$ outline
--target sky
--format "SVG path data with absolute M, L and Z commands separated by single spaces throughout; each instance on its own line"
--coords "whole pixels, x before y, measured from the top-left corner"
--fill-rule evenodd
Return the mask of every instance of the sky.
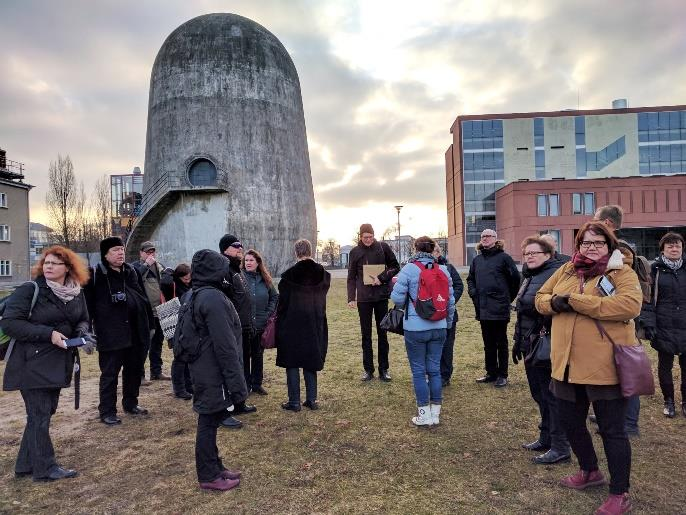
M 631 107 L 686 104 L 686 11 L 681 0 L 568 1 L 546 0 L 515 1 L 367 0 L 259 0 L 227 1 L 149 0 L 141 1 L 1 0 L 2 42 L 0 49 L 0 145 L 11 159 L 26 164 L 26 180 L 37 187 L 31 192 L 31 220 L 48 223 L 44 209 L 49 163 L 68 153 L 88 192 L 102 174 L 129 173 L 136 166 L 143 168 L 150 72 L 156 55 L 166 37 L 177 27 L 195 16 L 215 12 L 234 12 L 258 22 L 279 38 L 291 55 L 300 77 L 320 237 L 350 244 L 361 222 L 373 223 L 378 236 L 396 223 L 395 205 L 401 205 L 401 232 L 415 236 L 447 232 L 444 153 L 453 140 L 449 130 L 457 115 L 537 111 L 608 108 L 615 98 L 627 98 Z

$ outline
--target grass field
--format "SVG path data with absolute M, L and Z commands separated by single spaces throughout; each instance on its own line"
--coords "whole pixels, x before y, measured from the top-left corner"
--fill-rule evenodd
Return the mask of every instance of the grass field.
M 122 426 L 107 428 L 97 418 L 97 359 L 85 356 L 81 410 L 74 412 L 72 390 L 65 390 L 51 431 L 60 463 L 80 470 L 79 478 L 48 484 L 14 479 L 13 466 L 24 423 L 23 404 L 18 392 L 0 393 L 0 513 L 199 513 L 548 513 L 589 514 L 606 498 L 606 487 L 578 493 L 557 486 L 558 479 L 577 470 L 576 462 L 546 467 L 532 464 L 532 454 L 519 446 L 537 437 L 537 411 L 529 393 L 522 365 L 511 367 L 511 385 L 500 390 L 473 382 L 483 371 L 482 342 L 471 304 L 463 299 L 459 305 L 460 320 L 455 351 L 456 376 L 446 390 L 440 427 L 421 431 L 409 424 L 415 408 L 410 374 L 401 338 L 391 334 L 391 383 L 358 381 L 362 372 L 357 312 L 346 308 L 344 279 L 335 279 L 329 297 L 328 314 L 330 333 L 329 352 L 325 369 L 319 376 L 320 411 L 285 412 L 278 406 L 286 399 L 285 370 L 274 367 L 275 351 L 265 353 L 265 385 L 268 397 L 251 396 L 259 412 L 242 417 L 246 427 L 239 431 L 219 430 L 218 445 L 227 465 L 243 470 L 241 487 L 228 493 L 209 493 L 198 491 L 194 465 L 195 417 L 188 402 L 173 398 L 168 381 L 142 388 L 140 403 L 152 411 L 149 417 L 136 419 L 124 414 Z M 686 418 L 665 419 L 661 412 L 661 395 L 643 399 L 640 425 L 643 436 L 633 441 L 632 495 L 636 513 L 677 514 L 686 511 Z M 599 438 L 594 435 L 603 471 L 607 471 Z M 165 351 L 165 369 L 170 363 L 169 351 Z

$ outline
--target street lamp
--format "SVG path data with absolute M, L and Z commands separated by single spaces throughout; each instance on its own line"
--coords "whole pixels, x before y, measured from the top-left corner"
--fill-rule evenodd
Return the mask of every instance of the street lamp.
M 402 263 L 402 260 L 400 254 L 400 211 L 403 207 L 403 205 L 398 205 L 394 206 L 397 211 L 397 244 L 398 258 Z

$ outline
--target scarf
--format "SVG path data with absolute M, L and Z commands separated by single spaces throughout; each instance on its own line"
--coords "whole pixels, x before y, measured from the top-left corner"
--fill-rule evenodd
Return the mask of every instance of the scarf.
M 604 274 L 607 268 L 607 265 L 610 258 L 610 254 L 608 254 L 595 261 L 584 256 L 577 252 L 575 252 L 571 259 L 576 273 L 579 277 L 581 281 Z
M 673 271 L 677 271 L 681 267 L 683 263 L 683 259 L 681 257 L 677 260 L 672 260 L 661 254 L 660 257 L 661 261 L 668 267 Z
M 411 256 L 408 262 L 416 261 L 420 259 L 420 258 L 425 259 L 429 259 L 433 261 L 435 261 L 435 260 L 434 256 L 430 253 L 424 252 L 418 252 Z
M 50 280 L 46 280 L 47 285 L 58 298 L 66 304 L 79 295 L 81 291 L 81 286 L 69 276 L 67 276 L 64 285 Z

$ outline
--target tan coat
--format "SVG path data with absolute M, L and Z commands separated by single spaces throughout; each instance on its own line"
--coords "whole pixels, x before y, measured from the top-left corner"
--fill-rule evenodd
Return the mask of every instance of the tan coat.
M 603 385 L 614 385 L 619 383 L 614 362 L 612 344 L 600 334 L 594 320 L 598 320 L 618 345 L 637 345 L 633 320 L 641 310 L 642 294 L 637 276 L 630 266 L 623 263 L 621 254 L 617 249 L 610 258 L 605 274 L 616 289 L 614 295 L 606 297 L 599 292 L 597 285 L 602 276 L 592 278 L 583 284 L 583 293 L 579 293 L 579 280 L 570 261 L 556 271 L 537 293 L 535 302 L 536 308 L 542 315 L 552 315 L 551 346 L 552 378 L 564 381 L 565 369 L 569 367 L 568 382 L 576 384 Z M 551 306 L 552 296 L 561 294 L 570 294 L 569 304 L 574 308 L 574 312 L 555 313 Z

